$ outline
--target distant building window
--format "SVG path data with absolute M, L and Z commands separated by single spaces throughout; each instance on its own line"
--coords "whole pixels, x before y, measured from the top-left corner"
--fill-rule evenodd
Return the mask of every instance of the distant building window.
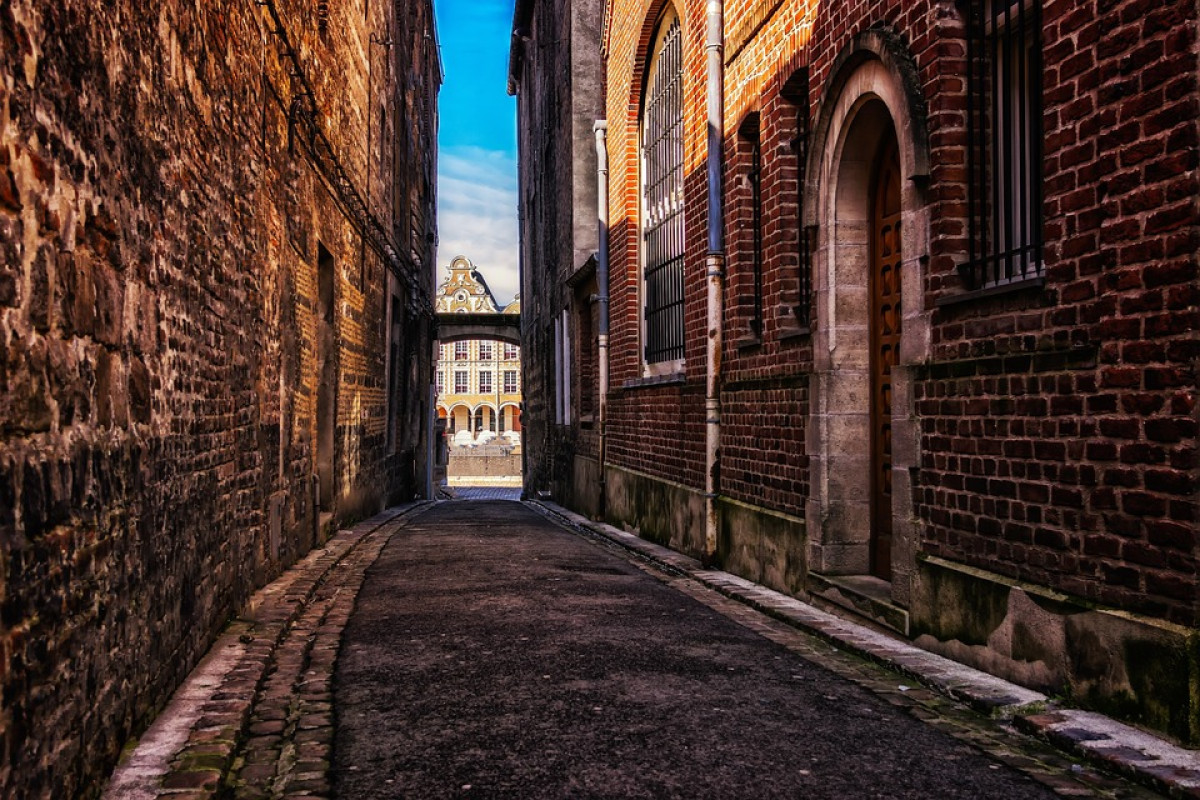
M 484 394 L 490 393 L 494 390 L 493 383 L 493 372 L 490 370 L 483 370 L 479 372 L 479 393 Z
M 503 394 L 517 394 L 519 390 L 518 370 L 504 370 L 503 375 Z
M 644 357 L 648 364 L 679 360 L 684 357 L 684 188 L 682 38 L 679 18 L 671 12 L 661 20 L 647 71 L 645 102 L 639 124 L 641 143 L 643 306 L 645 330 Z
M 505 343 L 503 347 L 503 356 L 504 360 L 510 361 L 519 359 L 520 355 L 519 347 L 517 345 L 509 343 Z
M 493 344 L 490 342 L 479 342 L 479 359 L 483 361 L 488 361 L 492 360 L 494 355 Z
M 469 372 L 465 370 L 456 370 L 454 373 L 455 394 L 465 394 L 469 392 Z
M 438 395 L 444 394 L 444 387 L 445 383 L 443 370 L 436 370 L 436 387 Z
M 970 288 L 988 288 L 1035 277 L 1042 272 L 1041 123 L 1042 110 L 1041 27 L 1041 0 L 969 0 L 967 24 L 968 66 L 969 259 L 961 271 Z
M 458 361 L 469 360 L 469 342 L 465 341 L 454 342 L 454 360 Z

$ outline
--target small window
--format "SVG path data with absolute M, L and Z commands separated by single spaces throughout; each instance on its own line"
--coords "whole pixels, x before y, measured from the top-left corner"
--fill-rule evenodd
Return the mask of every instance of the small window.
M 479 347 L 479 359 L 483 361 L 488 361 L 492 360 L 494 355 L 493 344 L 490 342 L 480 342 Z
M 519 390 L 518 370 L 505 370 L 503 373 L 503 394 L 517 394 Z
M 455 394 L 465 394 L 469 392 L 469 372 L 465 370 L 456 370 L 454 373 Z
M 469 343 L 465 341 L 460 341 L 454 343 L 454 360 L 459 361 L 464 361 L 469 359 Z
M 487 394 L 494 391 L 493 380 L 493 372 L 490 370 L 483 370 L 479 372 L 479 393 L 483 394 Z
M 970 253 L 962 272 L 970 289 L 981 289 L 1015 283 L 1042 275 L 1041 120 L 1042 109 L 1041 30 L 1041 0 L 970 0 L 967 19 L 968 71 L 968 153 L 970 184 L 968 198 Z
M 763 222 L 762 199 L 762 162 L 759 114 L 751 114 L 739 129 L 740 149 L 745 161 L 745 174 L 746 205 L 743 219 L 748 236 L 745 242 L 748 279 L 743 287 L 743 302 L 748 314 L 749 333 L 756 337 L 761 337 L 763 330 Z
M 509 343 L 504 344 L 503 356 L 504 360 L 509 361 L 518 360 L 520 356 L 519 346 Z
M 445 388 L 444 372 L 440 369 L 436 371 L 436 390 L 439 395 L 444 394 Z

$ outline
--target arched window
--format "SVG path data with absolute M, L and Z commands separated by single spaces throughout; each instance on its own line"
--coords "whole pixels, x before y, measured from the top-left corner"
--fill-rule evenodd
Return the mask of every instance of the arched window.
M 650 364 L 683 360 L 684 354 L 684 187 L 682 41 L 680 19 L 670 9 L 660 21 L 647 67 L 644 99 L 639 126 L 641 150 L 641 218 L 645 361 Z

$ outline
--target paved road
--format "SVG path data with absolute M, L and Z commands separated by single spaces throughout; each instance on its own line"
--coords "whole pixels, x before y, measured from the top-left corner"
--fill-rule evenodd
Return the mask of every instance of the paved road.
M 1053 796 L 1045 787 L 725 616 L 603 548 L 559 528 L 524 505 L 499 500 L 441 503 L 392 539 L 369 572 L 344 636 L 334 687 L 336 722 L 334 788 L 340 798 L 512 797 L 865 798 L 1032 798 Z

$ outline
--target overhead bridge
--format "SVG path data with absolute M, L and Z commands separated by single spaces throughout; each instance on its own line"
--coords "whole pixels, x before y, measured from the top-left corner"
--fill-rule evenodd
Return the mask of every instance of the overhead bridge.
M 484 313 L 438 313 L 436 317 L 437 321 L 437 337 L 443 343 L 469 339 L 490 339 L 520 345 L 520 314 Z

